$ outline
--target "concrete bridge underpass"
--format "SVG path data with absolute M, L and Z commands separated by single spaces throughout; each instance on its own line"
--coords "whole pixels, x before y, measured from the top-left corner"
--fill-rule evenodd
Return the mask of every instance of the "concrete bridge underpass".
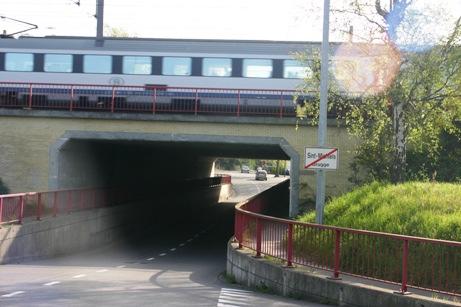
M 275 137 L 258 137 L 216 136 L 181 134 L 156 134 L 107 132 L 68 131 L 51 146 L 50 153 L 49 186 L 53 189 L 58 189 L 88 186 L 118 186 L 131 187 L 156 193 L 156 186 L 164 182 L 179 181 L 185 178 L 204 178 L 214 175 L 214 161 L 219 157 L 225 157 L 280 160 L 290 160 L 292 168 L 290 202 L 290 212 L 297 213 L 298 199 L 298 176 L 296 171 L 299 167 L 299 159 L 297 153 L 284 139 Z
M 3 182 L 14 192 L 48 190 L 58 188 L 75 188 L 99 185 L 122 184 L 132 184 L 152 186 L 163 179 L 178 178 L 204 178 L 213 173 L 213 162 L 219 157 L 253 158 L 289 160 L 291 164 L 290 214 L 295 216 L 299 205 L 315 195 L 315 172 L 303 169 L 304 147 L 316 147 L 316 128 L 302 122 L 298 127 L 295 119 L 287 118 L 244 117 L 234 118 L 215 116 L 155 115 L 84 112 L 72 113 L 61 111 L 18 110 L 0 109 L 0 150 L 2 157 L 0 164 L 0 172 Z M 327 194 L 333 195 L 349 189 L 350 185 L 347 178 L 351 176 L 348 165 L 352 158 L 355 141 L 349 137 L 346 131 L 332 122 L 328 132 L 328 143 L 336 145 L 340 152 L 340 162 L 338 170 L 327 173 Z

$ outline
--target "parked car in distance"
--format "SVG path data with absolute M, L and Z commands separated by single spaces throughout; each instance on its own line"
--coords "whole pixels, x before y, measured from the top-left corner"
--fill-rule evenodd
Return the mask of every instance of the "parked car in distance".
M 258 170 L 256 171 L 255 180 L 257 180 L 266 181 L 267 179 L 267 172 L 264 170 Z
M 244 165 L 242 165 L 241 168 L 241 173 L 250 173 L 250 168 L 248 166 Z

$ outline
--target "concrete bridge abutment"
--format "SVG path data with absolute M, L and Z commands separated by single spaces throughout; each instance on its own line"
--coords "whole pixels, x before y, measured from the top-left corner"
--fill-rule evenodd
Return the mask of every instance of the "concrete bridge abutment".
M 291 160 L 290 216 L 296 215 L 299 204 L 304 202 L 315 194 L 315 172 L 303 169 L 304 147 L 316 147 L 316 128 L 303 124 L 297 126 L 296 119 L 287 118 L 202 116 L 184 115 L 167 115 L 45 111 L 29 110 L 0 110 L 0 176 L 13 192 L 32 191 L 62 188 L 141 182 L 151 187 L 157 179 L 181 177 L 207 177 L 212 173 L 213 161 L 219 157 L 224 157 Z M 351 187 L 347 179 L 351 175 L 348 165 L 352 158 L 355 142 L 344 129 L 331 122 L 326 143 L 340 149 L 340 165 L 338 170 L 327 173 L 327 194 L 332 195 L 346 191 Z

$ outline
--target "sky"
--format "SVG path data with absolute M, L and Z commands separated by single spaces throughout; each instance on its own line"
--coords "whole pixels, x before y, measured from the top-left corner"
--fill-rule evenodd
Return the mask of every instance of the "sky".
M 322 37 L 322 0 L 170 0 L 166 1 L 146 0 L 105 0 L 104 23 L 109 26 L 119 28 L 133 36 L 142 37 L 173 38 L 243 39 L 299 41 L 320 41 Z M 55 35 L 94 36 L 96 32 L 96 20 L 93 15 L 95 14 L 96 0 L 80 0 L 80 7 L 75 4 L 78 0 L 1 0 L 0 15 L 39 25 L 39 29 L 27 32 L 32 36 Z M 456 15 L 461 15 L 461 0 L 415 0 L 414 10 L 417 14 L 423 12 L 436 11 L 431 23 L 426 22 L 424 31 L 438 33 L 449 28 L 446 24 L 452 24 Z M 26 25 L 0 19 L 0 31 L 5 30 L 9 33 L 23 29 Z M 344 33 L 349 29 L 342 29 L 339 22 L 330 35 L 331 41 L 348 40 Z M 351 21 L 357 34 L 363 29 L 364 20 L 356 17 Z M 331 6 L 336 7 L 346 2 L 346 0 L 331 0 Z M 443 7 L 444 13 L 437 12 Z M 338 19 L 332 17 L 332 22 Z M 387 0 L 381 1 L 387 4 Z M 360 0 L 365 2 L 370 0 Z

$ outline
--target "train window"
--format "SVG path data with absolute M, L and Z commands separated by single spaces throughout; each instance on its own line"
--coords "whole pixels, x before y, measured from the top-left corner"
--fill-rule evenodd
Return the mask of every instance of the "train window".
M 33 54 L 31 53 L 6 53 L 5 56 L 5 70 L 8 71 L 33 71 Z
M 151 74 L 152 66 L 152 61 L 151 57 L 145 56 L 124 56 L 123 59 L 123 74 L 137 74 L 146 75 Z
M 202 63 L 203 67 L 202 68 L 203 76 L 231 77 L 232 72 L 232 63 L 231 59 L 225 58 L 204 58 Z
M 44 71 L 47 72 L 72 72 L 73 62 L 73 56 L 68 54 L 45 54 L 44 59 Z
M 311 75 L 311 71 L 309 67 L 296 60 L 284 60 L 284 68 L 283 77 L 286 78 L 293 78 L 300 79 L 305 78 Z
M 264 59 L 244 59 L 243 62 L 243 77 L 258 78 L 270 78 L 272 75 L 272 60 Z
M 175 75 L 182 76 L 191 75 L 192 62 L 192 58 L 182 57 L 164 57 L 163 59 L 162 74 L 165 75 Z
M 83 72 L 86 73 L 111 73 L 112 69 L 112 58 L 111 56 L 103 55 L 84 55 L 83 66 Z

